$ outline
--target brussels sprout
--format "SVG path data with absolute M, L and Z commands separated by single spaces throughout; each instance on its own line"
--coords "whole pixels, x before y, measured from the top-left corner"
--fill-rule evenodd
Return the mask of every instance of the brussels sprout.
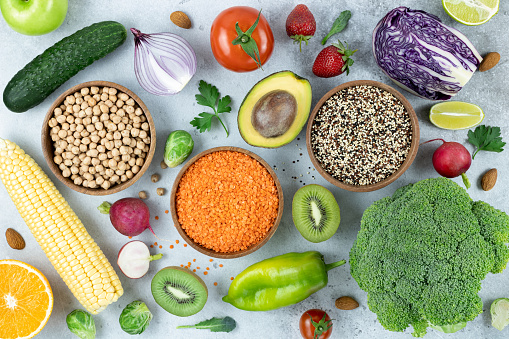
M 131 335 L 138 334 L 142 334 L 148 326 L 153 316 L 152 314 L 144 302 L 140 301 L 133 301 L 124 308 L 120 316 L 119 320 L 122 330 Z
M 175 167 L 179 165 L 185 161 L 192 152 L 194 146 L 194 142 L 191 136 L 188 132 L 182 130 L 178 130 L 173 132 L 168 136 L 165 147 L 164 157 L 164 161 L 168 167 Z
M 70 331 L 80 338 L 83 339 L 95 339 L 96 331 L 95 323 L 92 317 L 88 312 L 81 310 L 77 309 L 68 314 L 66 318 L 67 325 Z
M 509 324 L 509 298 L 498 298 L 491 304 L 490 311 L 492 318 L 492 326 L 501 331 Z

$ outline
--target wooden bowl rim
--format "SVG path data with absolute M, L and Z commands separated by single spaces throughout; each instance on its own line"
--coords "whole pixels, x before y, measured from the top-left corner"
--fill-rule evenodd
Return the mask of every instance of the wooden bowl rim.
M 147 107 L 144 103 L 135 93 L 123 86 L 109 81 L 89 81 L 73 86 L 61 94 L 53 103 L 49 109 L 43 122 L 41 137 L 42 148 L 44 157 L 50 169 L 55 176 L 68 187 L 78 192 L 94 196 L 103 196 L 117 193 L 129 187 L 142 177 L 149 167 L 154 155 L 156 146 L 156 134 L 154 121 Z M 129 95 L 139 105 L 147 119 L 150 129 L 151 144 L 147 156 L 143 165 L 138 173 L 126 182 L 116 185 L 109 189 L 105 190 L 101 188 L 96 188 L 92 189 L 77 185 L 69 178 L 65 178 L 58 167 L 53 160 L 54 154 L 53 147 L 53 143 L 49 135 L 50 129 L 48 124 L 53 114 L 54 109 L 62 104 L 67 96 L 71 95 L 85 87 L 92 87 L 90 86 L 101 87 L 112 87 Z
M 170 208 L 174 225 L 182 238 L 192 247 L 201 253 L 211 257 L 226 259 L 238 258 L 254 252 L 266 244 L 276 231 L 283 215 L 284 200 L 282 187 L 275 172 L 265 160 L 256 154 L 252 152 L 242 148 L 231 146 L 220 146 L 203 151 L 192 158 L 184 165 L 177 175 L 172 186 Z M 207 248 L 197 243 L 191 238 L 187 234 L 182 228 L 178 220 L 176 208 L 176 194 L 180 180 L 189 167 L 195 163 L 199 159 L 206 155 L 221 151 L 232 151 L 242 153 L 250 156 L 261 164 L 269 173 L 275 182 L 278 193 L 279 202 L 278 207 L 278 213 L 272 227 L 258 243 L 252 245 L 247 249 L 235 252 L 227 253 L 217 252 Z
M 410 102 L 398 91 L 392 87 L 381 82 L 370 80 L 358 80 L 347 82 L 335 87 L 329 91 L 318 101 L 309 117 L 306 132 L 306 145 L 311 161 L 316 169 L 327 181 L 336 186 L 343 189 L 354 192 L 368 192 L 380 189 L 388 185 L 393 182 L 403 174 L 407 170 L 414 160 L 418 150 L 420 138 L 420 133 L 418 119 L 416 114 Z M 390 93 L 400 100 L 410 116 L 412 132 L 412 140 L 408 155 L 401 166 L 392 174 L 387 178 L 374 184 L 366 185 L 353 185 L 344 183 L 338 180 L 324 170 L 316 158 L 312 149 L 310 140 L 312 124 L 319 110 L 328 99 L 337 92 L 349 87 L 364 86 L 362 85 L 377 87 Z

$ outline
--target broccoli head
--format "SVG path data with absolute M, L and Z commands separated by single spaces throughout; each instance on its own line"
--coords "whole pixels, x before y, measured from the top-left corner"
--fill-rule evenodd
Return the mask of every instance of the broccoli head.
M 368 305 L 385 328 L 392 331 L 402 331 L 412 324 L 415 338 L 425 336 L 428 325 L 446 332 L 456 332 L 482 312 L 482 302 L 478 294 L 481 288 L 481 282 L 489 272 L 498 273 L 504 269 L 509 259 L 509 215 L 483 202 L 473 202 L 464 189 L 447 178 L 434 178 L 421 181 L 398 189 L 393 196 L 376 201 L 364 212 L 359 233 L 350 253 L 351 274 L 362 289 L 368 292 Z

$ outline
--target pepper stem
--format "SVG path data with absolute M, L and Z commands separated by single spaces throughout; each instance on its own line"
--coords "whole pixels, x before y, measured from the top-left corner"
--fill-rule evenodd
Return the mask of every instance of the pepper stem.
M 334 263 L 325 264 L 325 268 L 327 272 L 328 271 L 334 268 L 344 265 L 347 262 L 344 260 L 340 260 L 342 261 L 332 262 Z

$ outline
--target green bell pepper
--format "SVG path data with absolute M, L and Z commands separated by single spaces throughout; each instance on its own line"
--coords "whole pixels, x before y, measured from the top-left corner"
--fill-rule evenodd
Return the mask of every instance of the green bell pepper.
M 242 310 L 255 311 L 268 311 L 291 305 L 300 302 L 327 285 L 328 281 L 327 271 L 347 263 L 343 260 L 328 264 L 324 264 L 323 255 L 315 250 L 302 253 L 293 252 L 267 259 L 250 266 L 238 275 L 230 285 L 228 293 L 222 300 Z

